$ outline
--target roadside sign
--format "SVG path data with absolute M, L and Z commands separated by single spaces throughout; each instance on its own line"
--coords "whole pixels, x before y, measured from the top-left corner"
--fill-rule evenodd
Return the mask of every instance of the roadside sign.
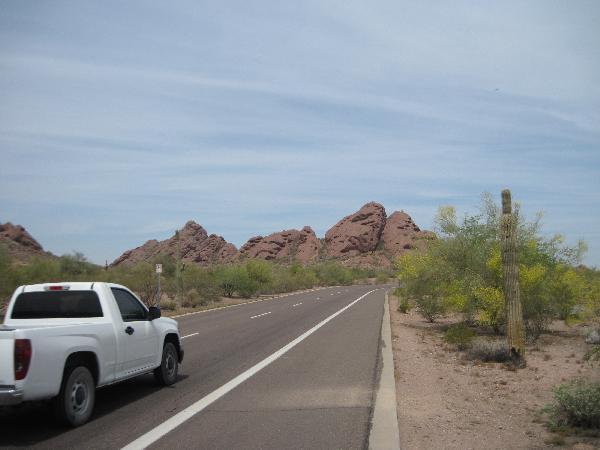
M 156 272 L 157 274 L 161 274 L 162 272 L 162 264 L 156 264 Z

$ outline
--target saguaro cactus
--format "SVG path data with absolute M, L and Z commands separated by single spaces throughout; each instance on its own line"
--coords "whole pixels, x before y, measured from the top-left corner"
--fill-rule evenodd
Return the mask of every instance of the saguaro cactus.
M 507 335 L 508 347 L 512 360 L 517 365 L 522 367 L 525 363 L 525 339 L 523 321 L 522 308 L 520 299 L 519 280 L 519 263 L 517 250 L 516 229 L 516 216 L 512 213 L 511 196 L 510 190 L 502 190 L 501 243 L 504 281 L 505 306 L 507 318 Z
M 179 302 L 182 300 L 183 290 L 182 264 L 181 251 L 181 243 L 180 232 L 178 229 L 175 233 L 176 241 L 176 263 L 175 272 L 176 294 L 176 298 Z

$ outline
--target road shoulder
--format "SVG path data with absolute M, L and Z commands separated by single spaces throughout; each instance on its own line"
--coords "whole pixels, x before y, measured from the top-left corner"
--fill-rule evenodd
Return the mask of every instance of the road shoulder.
M 369 449 L 373 450 L 394 449 L 399 449 L 399 434 L 397 410 L 394 363 L 392 351 L 392 345 L 388 294 L 386 293 L 381 331 L 381 347 L 382 366 L 379 384 L 376 395 L 371 432 L 369 438 Z

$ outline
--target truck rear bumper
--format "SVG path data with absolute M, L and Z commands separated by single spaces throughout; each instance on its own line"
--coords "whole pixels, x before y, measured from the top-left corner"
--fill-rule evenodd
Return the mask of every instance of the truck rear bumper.
M 23 400 L 23 390 L 17 389 L 13 386 L 0 386 L 0 406 L 6 406 L 20 404 Z

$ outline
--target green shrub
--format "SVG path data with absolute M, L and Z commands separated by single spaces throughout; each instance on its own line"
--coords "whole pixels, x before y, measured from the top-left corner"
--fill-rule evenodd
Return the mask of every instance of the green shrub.
M 248 278 L 248 274 L 243 267 L 236 265 L 230 265 L 228 266 L 220 267 L 217 272 L 217 276 L 218 284 L 223 294 L 228 297 L 232 297 L 234 293 L 238 290 L 241 278 Z
M 592 365 L 596 364 L 600 362 L 600 346 L 598 345 L 594 345 L 591 349 L 586 352 L 584 356 L 584 360 L 589 361 Z
M 147 262 L 141 262 L 129 269 L 126 278 L 120 282 L 133 290 L 147 306 L 154 306 L 158 303 L 157 288 L 157 281 L 154 266 Z
M 398 307 L 398 311 L 404 314 L 408 313 L 412 307 L 412 306 L 408 298 L 403 297 L 400 301 Z
M 554 402 L 548 409 L 551 414 L 551 424 L 557 426 L 566 425 L 587 428 L 600 428 L 600 383 L 587 381 L 582 379 L 577 379 L 553 388 Z
M 59 265 L 61 273 L 65 275 L 65 279 L 74 280 L 87 280 L 93 278 L 98 275 L 101 270 L 100 266 L 98 266 L 87 261 L 86 257 L 81 252 L 75 252 L 71 255 L 64 255 L 59 258 Z
M 429 321 L 448 311 L 461 313 L 465 321 L 473 322 L 477 320 L 484 325 L 491 326 L 497 334 L 504 330 L 505 320 L 503 284 L 503 269 L 500 245 L 499 226 L 501 210 L 490 195 L 484 195 L 480 214 L 466 215 L 461 220 L 453 207 L 440 207 L 435 222 L 436 239 L 428 240 L 427 245 L 402 255 L 397 259 L 395 266 L 401 290 L 407 298 L 414 299 L 420 311 Z M 523 316 L 528 339 L 534 340 L 547 329 L 551 321 L 557 317 L 565 319 L 575 316 L 600 314 L 600 271 L 580 267 L 579 263 L 585 250 L 585 244 L 581 242 L 574 246 L 567 246 L 561 236 L 548 237 L 541 232 L 539 215 L 534 221 L 528 221 L 520 214 L 517 204 L 514 213 L 517 224 L 517 240 L 519 260 L 520 288 Z
M 173 300 L 163 300 L 160 305 L 161 309 L 168 311 L 173 311 L 177 309 L 177 303 Z
M 181 306 L 184 308 L 188 308 L 193 307 L 193 303 L 189 295 L 189 293 L 186 293 L 181 299 Z
M 417 309 L 422 316 L 428 321 L 433 323 L 438 318 L 444 316 L 447 310 L 446 306 L 440 297 L 433 295 L 425 295 L 421 297 L 414 300 L 417 306 Z
M 381 273 L 378 273 L 375 279 L 375 283 L 378 284 L 385 284 L 388 282 L 390 277 L 389 274 L 383 272 L 379 272 Z
M 217 301 L 220 299 L 221 291 L 217 277 L 214 270 L 204 268 L 189 264 L 183 272 L 183 287 L 189 292 L 194 291 L 193 297 L 190 301 L 192 302 L 194 307 L 208 303 L 212 301 Z
M 260 287 L 258 282 L 252 279 L 246 274 L 245 276 L 243 271 L 237 281 L 236 287 L 236 291 L 241 297 L 246 298 L 250 298 L 254 296 L 258 292 Z
M 485 339 L 477 339 L 472 342 L 466 353 L 467 358 L 473 360 L 479 360 L 485 362 L 505 362 L 510 359 L 507 347 L 506 342 L 502 341 Z
M 455 345 L 459 350 L 463 350 L 467 349 L 476 335 L 475 331 L 474 331 L 463 323 L 450 326 L 445 332 L 444 339 L 448 344 Z
M 191 307 L 196 308 L 200 306 L 204 306 L 210 302 L 204 297 L 195 289 L 190 289 L 186 294 L 182 302 L 182 307 Z
M 248 275 L 251 280 L 258 284 L 259 287 L 265 287 L 271 282 L 273 277 L 272 270 L 272 265 L 267 261 L 254 259 L 250 259 L 245 264 L 245 268 Z
M 316 275 L 321 285 L 329 286 L 332 285 L 351 285 L 355 277 L 355 272 L 344 266 L 336 262 L 328 262 L 317 265 L 315 268 Z

